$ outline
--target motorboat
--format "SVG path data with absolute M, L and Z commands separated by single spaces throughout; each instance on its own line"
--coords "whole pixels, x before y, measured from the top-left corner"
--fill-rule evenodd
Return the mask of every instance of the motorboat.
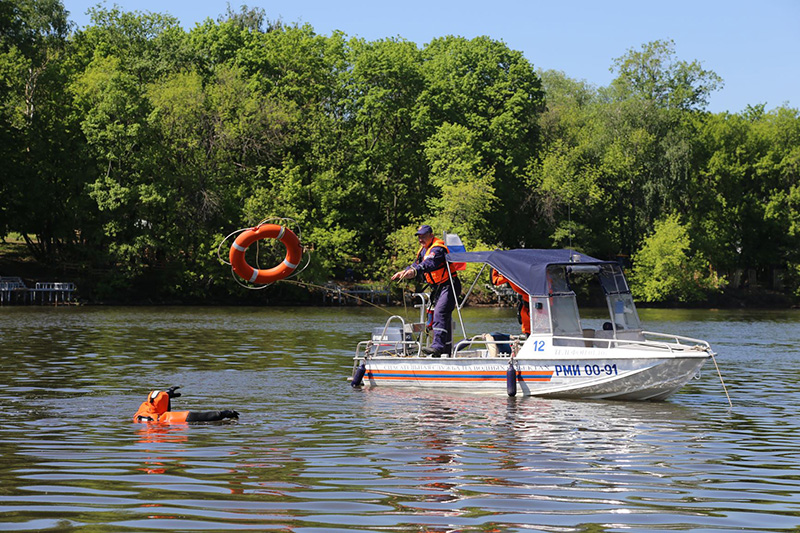
M 356 348 L 351 384 L 356 387 L 411 387 L 453 389 L 481 393 L 570 398 L 636 400 L 665 400 L 698 374 L 707 360 L 715 355 L 708 341 L 672 334 L 644 331 L 621 265 L 613 261 L 603 261 L 571 250 L 514 249 L 505 250 L 448 253 L 447 258 L 451 270 L 469 263 L 481 263 L 480 270 L 464 296 L 457 303 L 454 316 L 460 325 L 460 332 L 455 327 L 453 353 L 432 358 L 421 350 L 431 341 L 424 321 L 430 304 L 427 293 L 415 293 L 420 311 L 420 321 L 411 322 L 398 315 L 391 316 L 382 327 L 374 328 L 370 339 L 360 342 Z M 467 335 L 461 312 L 468 298 L 487 267 L 493 268 L 517 286 L 516 290 L 527 297 L 524 305 L 529 306 L 530 334 L 499 335 L 488 332 Z M 582 321 L 575 287 L 597 286 L 598 301 L 604 300 L 609 315 Z

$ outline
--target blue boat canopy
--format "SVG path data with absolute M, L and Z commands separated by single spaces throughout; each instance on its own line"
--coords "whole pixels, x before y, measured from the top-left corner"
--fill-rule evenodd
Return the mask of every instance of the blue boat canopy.
M 615 264 L 610 261 L 603 261 L 571 250 L 559 249 L 514 249 L 510 250 L 483 251 L 479 252 L 457 252 L 447 254 L 447 260 L 451 263 L 484 263 L 493 267 L 531 295 L 545 296 L 549 294 L 550 289 L 547 276 L 547 267 L 555 265 L 569 266 Z

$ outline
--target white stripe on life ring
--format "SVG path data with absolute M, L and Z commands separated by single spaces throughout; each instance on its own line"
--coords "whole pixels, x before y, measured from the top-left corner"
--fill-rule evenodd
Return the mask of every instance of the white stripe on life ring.
M 237 243 L 235 242 L 234 241 L 233 246 L 236 250 L 241 252 L 245 252 L 247 248 L 243 247 Z
M 279 233 L 276 238 L 278 240 L 282 239 L 283 236 L 286 228 L 283 226 L 281 226 L 280 229 Z
M 293 264 L 288 261 L 285 258 L 283 261 L 283 264 L 292 269 L 296 269 L 298 265 L 299 264 Z
M 249 281 L 252 282 L 254 282 L 258 276 L 259 272 L 259 270 L 257 269 L 253 269 L 253 273 Z

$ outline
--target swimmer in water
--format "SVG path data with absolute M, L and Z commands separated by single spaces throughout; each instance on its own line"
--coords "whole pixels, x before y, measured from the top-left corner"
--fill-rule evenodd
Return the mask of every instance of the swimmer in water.
M 171 411 L 171 398 L 180 397 L 182 393 L 176 392 L 179 386 L 174 386 L 164 391 L 154 390 L 148 395 L 148 399 L 142 403 L 133 418 L 133 422 L 152 422 L 180 424 L 192 422 L 205 422 L 218 421 L 226 419 L 238 419 L 239 413 L 234 410 L 204 411 L 200 412 L 194 411 Z

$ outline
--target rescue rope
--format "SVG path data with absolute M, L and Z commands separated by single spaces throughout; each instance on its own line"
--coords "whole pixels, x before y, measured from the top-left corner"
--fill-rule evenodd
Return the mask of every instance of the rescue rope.
M 330 288 L 312 283 L 299 281 L 290 279 L 296 277 L 304 271 L 310 264 L 310 253 L 303 247 L 303 254 L 306 258 L 305 265 L 297 269 L 288 277 L 277 281 L 282 281 L 299 286 L 312 289 L 316 289 L 328 292 Z M 258 227 L 268 223 L 273 223 L 288 227 L 292 225 L 291 229 L 301 240 L 301 233 L 295 220 L 283 217 L 270 217 L 262 220 L 254 227 Z M 231 247 L 227 243 L 232 237 L 235 241 L 236 236 L 253 228 L 241 228 L 230 233 L 221 240 L 218 246 L 217 255 L 221 263 L 232 266 L 230 262 L 222 255 L 223 245 L 227 249 Z M 261 290 L 273 284 L 253 285 L 246 282 L 236 275 L 232 270 L 232 276 L 237 283 L 248 290 Z M 360 297 L 345 292 L 340 294 L 381 310 L 392 316 L 393 314 L 382 307 Z M 405 300 L 405 293 L 403 297 L 404 308 L 407 314 L 407 306 Z M 258 249 L 257 247 L 256 266 L 258 266 Z M 258 247 L 259 241 L 253 243 Z
M 286 282 L 308 288 L 313 288 L 329 292 L 333 290 L 329 288 L 324 286 L 311 283 L 285 279 Z M 369 301 L 351 294 L 342 293 L 342 295 L 362 302 L 366 304 L 374 307 L 380 309 L 388 314 L 393 316 L 393 314 L 387 310 Z
M 716 361 L 714 351 L 709 351 L 710 354 L 713 361 L 722 385 L 724 391 L 728 400 L 729 404 L 732 409 L 733 406 L 731 400 L 726 387 L 718 365 Z

